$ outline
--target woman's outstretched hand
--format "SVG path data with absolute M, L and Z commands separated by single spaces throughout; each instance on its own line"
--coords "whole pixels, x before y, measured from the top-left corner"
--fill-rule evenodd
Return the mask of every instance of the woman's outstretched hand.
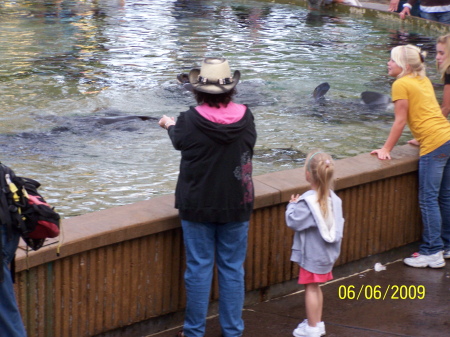
M 387 159 L 391 159 L 390 153 L 391 152 L 384 148 L 380 148 L 382 149 L 373 150 L 371 153 L 373 155 L 375 154 L 379 157 L 377 158 L 383 160 Z
M 158 123 L 160 127 L 165 128 L 163 129 L 168 129 L 169 126 L 174 125 L 175 125 L 175 122 L 174 117 L 169 117 L 165 115 L 163 115 L 163 116 L 159 121 Z

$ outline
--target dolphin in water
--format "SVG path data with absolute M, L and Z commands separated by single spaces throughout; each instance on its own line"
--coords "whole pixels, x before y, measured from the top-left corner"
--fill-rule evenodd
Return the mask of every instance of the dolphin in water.
M 391 98 L 387 95 L 382 94 L 377 92 L 369 91 L 365 91 L 361 93 L 361 102 L 365 105 L 370 108 L 381 109 L 385 109 L 389 106 L 391 102 Z M 316 102 L 318 102 L 324 99 L 325 94 L 329 91 L 330 87 L 329 83 L 325 82 L 318 85 L 313 92 L 313 97 Z
M 155 117 L 144 115 L 128 115 L 122 111 L 114 108 L 101 108 L 94 111 L 96 113 L 100 113 L 103 115 L 91 115 L 79 117 L 75 117 L 75 121 L 83 122 L 87 122 L 91 124 L 96 124 L 105 125 L 136 120 L 149 121 L 147 120 L 154 121 L 158 121 L 159 119 Z
M 359 99 L 347 98 L 349 99 L 336 100 L 332 99 L 328 100 L 325 96 L 330 87 L 329 83 L 325 82 L 315 88 L 312 94 L 312 102 L 304 102 L 305 107 L 301 109 L 308 115 L 315 117 L 323 122 L 343 124 L 344 123 L 354 123 L 389 119 L 393 117 L 390 111 L 392 105 L 390 97 L 380 93 L 369 91 L 362 92 Z
M 375 107 L 378 106 L 386 106 L 386 107 L 391 103 L 391 99 L 389 96 L 376 92 L 369 91 L 365 91 L 361 93 L 361 99 L 363 103 L 369 106 Z
M 183 88 L 187 90 L 188 91 L 193 92 L 193 87 L 191 83 L 190 85 L 189 79 L 189 75 L 185 73 L 182 73 L 177 75 L 177 80 L 179 84 L 182 84 Z
M 148 121 L 146 120 L 157 121 L 158 119 L 159 118 L 149 116 L 137 115 L 118 115 L 116 116 L 90 116 L 77 118 L 76 120 L 82 122 L 91 122 L 103 125 L 107 125 L 115 123 L 124 122 L 133 120 L 137 120 Z
M 379 109 L 386 109 L 391 102 L 390 97 L 386 95 L 379 93 L 370 91 L 366 91 L 361 93 L 361 102 L 365 105 L 370 108 Z M 313 93 L 313 97 L 316 102 L 320 102 L 324 100 L 326 94 L 331 87 L 328 82 L 325 82 L 320 84 L 314 89 Z M 189 81 L 189 76 L 185 73 L 181 73 L 177 75 L 177 79 L 178 83 L 182 85 L 184 89 L 185 89 L 191 92 L 193 91 L 193 88 Z
M 251 79 L 253 80 L 241 81 L 239 82 L 236 88 L 237 90 L 235 98 L 235 102 L 245 104 L 250 107 L 259 106 L 265 106 L 274 104 L 276 100 L 267 93 L 266 86 L 263 80 L 259 79 Z M 192 93 L 194 90 L 192 85 L 189 81 L 189 75 L 185 73 L 181 73 L 177 75 L 177 82 L 181 85 L 183 89 Z
M 94 112 L 94 114 L 90 115 L 68 117 L 56 116 L 52 115 L 46 116 L 37 116 L 38 120 L 44 121 L 46 125 L 52 124 L 56 125 L 52 127 L 49 132 L 36 132 L 30 131 L 20 132 L 17 136 L 24 138 L 30 138 L 41 137 L 69 132 L 77 134 L 88 133 L 100 130 L 109 130 L 128 131 L 132 132 L 136 131 L 140 128 L 138 124 L 133 124 L 133 121 L 158 121 L 160 118 L 144 115 L 129 115 L 120 110 L 112 108 L 102 108 Z

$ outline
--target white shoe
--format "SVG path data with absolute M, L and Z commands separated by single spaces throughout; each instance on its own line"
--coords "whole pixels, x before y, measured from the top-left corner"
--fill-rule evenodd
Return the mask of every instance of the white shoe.
M 443 257 L 443 251 L 430 255 L 423 255 L 418 253 L 414 253 L 411 257 L 407 258 L 406 258 L 402 261 L 407 265 L 412 267 L 423 268 L 429 267 L 432 268 L 441 268 L 445 266 L 445 261 Z
M 325 329 L 325 325 L 323 321 L 317 323 L 316 327 L 310 327 L 308 324 L 308 320 L 306 319 L 302 322 L 301 322 L 293 332 L 293 336 L 297 336 L 296 337 L 300 336 L 324 336 L 326 333 Z M 318 328 L 318 330 L 315 330 L 311 331 L 311 329 L 316 329 L 314 328 Z M 319 334 L 317 335 L 317 331 Z

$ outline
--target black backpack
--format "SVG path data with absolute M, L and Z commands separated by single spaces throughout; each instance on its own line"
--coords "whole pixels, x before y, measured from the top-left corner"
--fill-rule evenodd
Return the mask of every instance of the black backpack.
M 12 169 L 5 165 L 0 163 L 0 225 L 5 226 L 8 234 L 12 231 L 18 231 L 25 242 L 32 250 L 39 250 L 43 245 L 46 238 L 53 238 L 59 236 L 60 222 L 60 215 L 45 200 L 37 191 L 41 184 L 33 179 L 16 176 Z

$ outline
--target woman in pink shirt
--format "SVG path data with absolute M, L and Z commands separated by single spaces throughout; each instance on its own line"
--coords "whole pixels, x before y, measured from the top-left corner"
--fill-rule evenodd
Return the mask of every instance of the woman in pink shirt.
M 244 270 L 243 265 L 246 254 L 249 221 L 253 208 L 254 195 L 252 177 L 252 164 L 253 150 L 256 140 L 256 133 L 253 115 L 247 106 L 231 102 L 241 73 L 236 70 L 232 77 L 227 60 L 222 58 L 205 58 L 200 69 L 193 69 L 189 74 L 189 80 L 198 105 L 180 114 L 176 121 L 171 117 L 163 116 L 159 122 L 160 126 L 168 130 L 169 136 L 175 149 L 181 151 L 181 159 L 179 175 L 175 195 L 175 206 L 179 211 L 182 225 L 186 256 L 185 282 L 187 299 L 183 330 L 178 333 L 178 337 L 204 337 L 205 327 L 214 264 L 218 266 L 219 295 L 219 317 L 223 337 L 242 337 L 243 329 L 242 310 L 244 298 Z

